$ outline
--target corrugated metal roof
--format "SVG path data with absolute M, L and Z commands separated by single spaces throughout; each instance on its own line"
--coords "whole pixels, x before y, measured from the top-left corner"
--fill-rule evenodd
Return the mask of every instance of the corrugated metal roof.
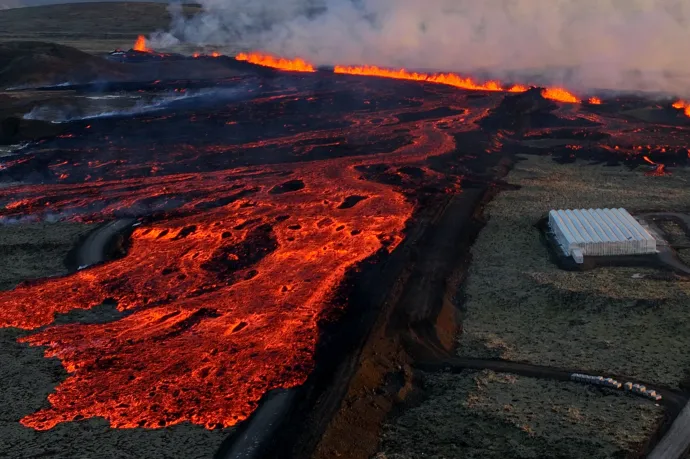
M 656 253 L 656 240 L 647 230 L 623 208 L 613 209 L 552 210 L 549 214 L 549 225 L 556 239 L 566 255 L 573 256 L 579 263 L 585 255 L 596 256 Z

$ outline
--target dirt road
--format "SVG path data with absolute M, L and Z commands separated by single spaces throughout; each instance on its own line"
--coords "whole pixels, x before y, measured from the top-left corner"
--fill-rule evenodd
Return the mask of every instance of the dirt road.
M 689 402 L 677 417 L 669 430 L 666 434 L 653 450 L 647 457 L 647 459 L 674 459 L 683 457 L 684 453 L 690 449 L 690 404 Z

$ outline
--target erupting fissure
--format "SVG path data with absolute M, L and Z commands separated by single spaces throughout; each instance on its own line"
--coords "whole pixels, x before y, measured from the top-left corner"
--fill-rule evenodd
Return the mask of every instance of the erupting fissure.
M 293 59 L 288 59 L 270 56 L 270 55 L 258 53 L 240 53 L 236 55 L 235 59 L 241 61 L 246 61 L 254 64 L 278 69 L 282 70 L 302 72 L 315 72 L 315 69 L 313 65 L 299 58 Z
M 672 106 L 677 109 L 682 110 L 686 116 L 690 117 L 690 102 L 688 102 L 684 100 L 677 100 Z
M 556 88 L 547 88 L 542 91 L 542 95 L 544 98 L 553 100 L 565 103 L 581 103 L 580 99 L 566 89 L 562 88 L 554 87 Z
M 428 82 L 447 85 L 463 89 L 472 90 L 519 93 L 527 91 L 530 87 L 526 85 L 516 84 L 506 86 L 501 82 L 494 80 L 479 83 L 470 77 L 466 77 L 453 73 L 429 73 L 411 72 L 404 69 L 393 70 L 372 65 L 356 66 L 335 65 L 333 73 L 367 76 L 373 76 L 397 79 Z M 236 60 L 281 70 L 300 72 L 316 72 L 315 66 L 303 59 L 299 58 L 289 59 L 256 52 L 242 53 L 235 55 Z M 544 98 L 565 103 L 581 103 L 580 99 L 568 90 L 558 87 L 543 89 L 542 94 Z M 138 51 L 151 52 L 146 46 L 145 37 L 139 35 L 133 49 Z M 601 104 L 601 99 L 594 97 L 587 101 L 593 105 Z M 201 57 L 201 53 L 193 53 L 194 58 Z M 219 57 L 220 53 L 214 52 L 211 57 Z
M 525 92 L 529 88 L 519 85 L 515 85 L 505 89 L 499 81 L 490 81 L 482 83 L 477 82 L 470 78 L 451 73 L 428 74 L 424 73 L 410 72 L 404 69 L 394 70 L 387 69 L 375 66 L 344 66 L 336 65 L 333 73 L 381 77 L 407 80 L 422 81 L 443 84 L 469 90 L 502 91 L 515 92 Z

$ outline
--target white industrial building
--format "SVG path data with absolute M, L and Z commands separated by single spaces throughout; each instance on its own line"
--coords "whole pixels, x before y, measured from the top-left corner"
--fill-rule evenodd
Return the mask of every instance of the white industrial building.
M 570 256 L 578 263 L 583 263 L 583 256 L 600 256 L 635 255 L 656 253 L 656 239 L 633 217 L 623 208 L 617 209 L 607 209 L 553 210 L 549 212 L 549 227 L 565 255 Z

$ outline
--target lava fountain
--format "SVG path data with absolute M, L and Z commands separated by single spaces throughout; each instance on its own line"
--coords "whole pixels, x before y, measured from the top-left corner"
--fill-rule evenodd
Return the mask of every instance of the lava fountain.
M 246 61 L 254 64 L 288 71 L 305 72 L 315 72 L 315 69 L 313 65 L 300 58 L 290 59 L 281 58 L 259 53 L 240 53 L 235 56 L 236 61 Z
M 334 67 L 334 73 L 369 76 L 428 82 L 442 84 L 464 89 L 473 90 L 496 91 L 523 92 L 527 91 L 527 87 L 519 85 L 515 85 L 505 89 L 499 81 L 490 81 L 482 83 L 477 82 L 469 77 L 465 77 L 452 73 L 429 74 L 425 73 L 410 72 L 404 69 L 394 70 L 387 69 L 375 66 L 341 66 L 339 65 Z
M 146 39 L 143 35 L 139 35 L 136 40 L 134 44 L 132 49 L 136 51 L 143 52 L 148 52 L 152 51 L 147 47 Z

